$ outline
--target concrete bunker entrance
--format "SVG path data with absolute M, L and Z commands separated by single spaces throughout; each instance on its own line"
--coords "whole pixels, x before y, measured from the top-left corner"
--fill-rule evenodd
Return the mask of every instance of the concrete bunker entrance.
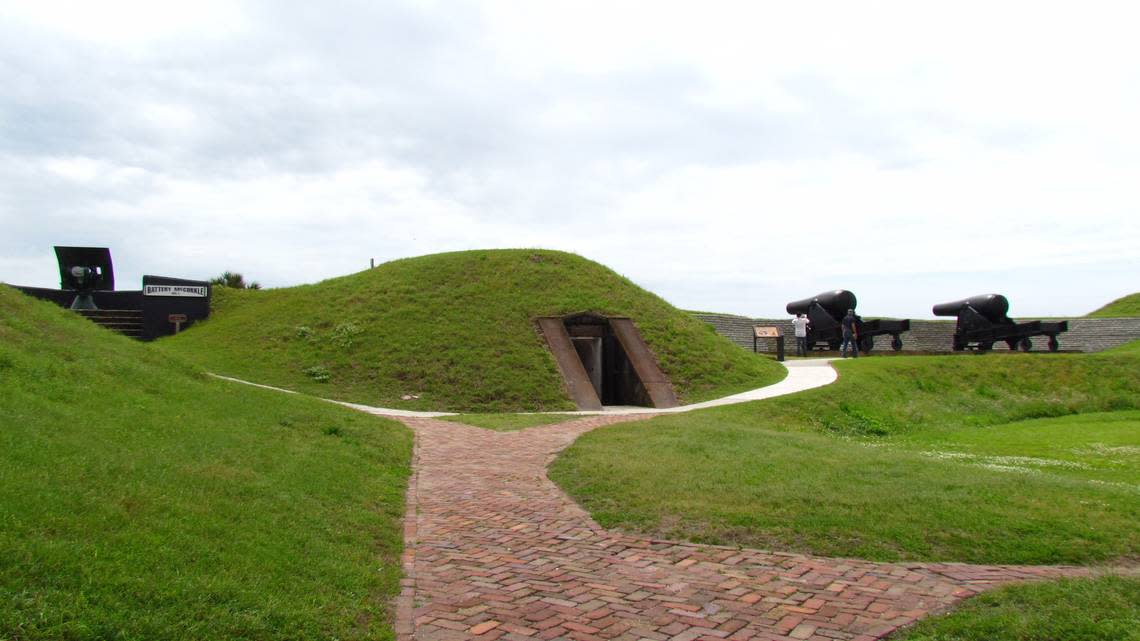
M 616 405 L 651 406 L 651 402 L 645 389 L 620 343 L 614 335 L 608 319 L 599 316 L 581 315 L 563 320 L 568 334 L 590 382 L 603 406 Z
M 567 316 L 538 318 L 538 322 L 565 381 L 568 392 L 579 409 L 600 409 L 604 406 L 625 405 L 655 407 L 672 407 L 678 404 L 672 388 L 634 324 L 629 318 L 604 316 L 590 312 Z

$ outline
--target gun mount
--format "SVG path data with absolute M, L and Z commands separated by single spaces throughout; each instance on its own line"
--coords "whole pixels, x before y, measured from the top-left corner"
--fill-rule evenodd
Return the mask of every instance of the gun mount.
M 989 351 L 997 341 L 1004 341 L 1010 350 L 1029 351 L 1032 347 L 1031 336 L 1048 336 L 1048 349 L 1053 352 L 1059 351 L 1058 334 L 1068 330 L 1067 321 L 1031 321 L 1018 323 L 1008 317 L 1009 301 L 1001 294 L 984 294 L 946 303 L 934 305 L 932 310 L 935 316 L 957 316 L 957 323 L 953 341 L 953 349 L 960 352 L 972 346 L 979 351 Z
M 831 290 L 812 297 L 788 303 L 785 308 L 789 314 L 806 314 L 810 322 L 807 339 L 808 350 L 815 349 L 818 345 L 820 349 L 838 350 L 842 341 L 842 320 L 848 309 L 856 310 L 857 300 L 855 294 L 847 290 Z M 897 352 L 902 349 L 903 344 L 900 334 L 910 329 L 910 321 L 906 319 L 871 319 L 863 322 L 858 335 L 859 349 L 865 353 L 870 352 L 874 345 L 874 336 L 891 335 L 891 348 Z

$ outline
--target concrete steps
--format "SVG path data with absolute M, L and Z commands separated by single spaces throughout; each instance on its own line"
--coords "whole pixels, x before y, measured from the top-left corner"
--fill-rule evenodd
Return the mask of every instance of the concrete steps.
M 76 310 L 79 314 L 109 330 L 117 332 L 132 338 L 143 339 L 143 319 L 141 310 L 101 310 Z

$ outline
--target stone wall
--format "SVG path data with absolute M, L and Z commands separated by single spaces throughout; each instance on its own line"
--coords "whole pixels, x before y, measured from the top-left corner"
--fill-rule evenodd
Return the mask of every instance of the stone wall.
M 1062 351 L 1097 352 L 1140 339 L 1140 318 L 1076 318 L 1068 320 L 1070 330 L 1058 336 Z M 693 312 L 694 316 L 712 325 L 718 333 L 749 351 L 753 348 L 753 326 L 777 326 L 785 336 L 785 351 L 790 354 L 795 354 L 794 336 L 790 318 L 774 319 L 757 319 L 736 315 Z M 911 320 L 911 330 L 902 334 L 903 352 L 952 352 L 952 339 L 956 321 L 952 320 Z M 877 337 L 873 352 L 890 352 L 890 336 Z M 758 339 L 758 349 L 763 352 L 775 352 L 775 339 Z M 1032 351 L 1048 351 L 1046 336 L 1032 338 Z M 994 351 L 1007 350 L 1006 343 L 995 343 Z M 1035 319 L 1014 319 L 1019 321 Z

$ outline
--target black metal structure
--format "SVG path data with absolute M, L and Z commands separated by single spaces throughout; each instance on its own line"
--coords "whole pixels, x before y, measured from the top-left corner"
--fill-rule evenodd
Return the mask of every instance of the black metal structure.
M 61 283 L 59 287 L 63 290 L 81 290 L 85 289 L 113 291 L 115 287 L 113 267 L 109 248 L 54 246 L 60 271 Z M 86 268 L 87 279 L 81 280 L 77 268 Z
M 109 248 L 56 246 L 55 251 L 59 265 L 61 286 L 59 290 L 22 286 L 12 286 L 27 294 L 72 309 L 104 327 L 138 339 L 149 340 L 175 333 L 209 316 L 211 287 L 209 282 L 160 276 L 144 275 L 142 290 L 116 291 L 110 252 Z
M 807 339 L 808 350 L 821 349 L 838 350 L 842 341 L 842 320 L 848 309 L 856 310 L 857 298 L 853 293 L 847 290 L 835 290 L 821 293 L 813 297 L 787 303 L 786 309 L 789 314 L 806 314 L 810 322 Z M 892 337 L 891 346 L 894 351 L 902 350 L 903 343 L 900 334 L 910 329 L 910 319 L 871 319 L 863 321 L 858 338 L 859 349 L 865 353 L 870 352 L 874 345 L 874 337 L 888 335 Z
M 1049 336 L 1048 343 L 1049 350 L 1055 352 L 1059 350 L 1058 334 L 1068 330 L 1068 321 L 1030 321 L 1018 323 L 1008 317 L 1009 301 L 1001 294 L 984 294 L 956 301 L 934 305 L 932 310 L 935 316 L 957 316 L 957 325 L 953 340 L 953 350 L 962 351 L 972 346 L 979 351 L 989 351 L 997 341 L 1005 341 L 1010 350 L 1029 351 L 1032 347 L 1031 336 Z

